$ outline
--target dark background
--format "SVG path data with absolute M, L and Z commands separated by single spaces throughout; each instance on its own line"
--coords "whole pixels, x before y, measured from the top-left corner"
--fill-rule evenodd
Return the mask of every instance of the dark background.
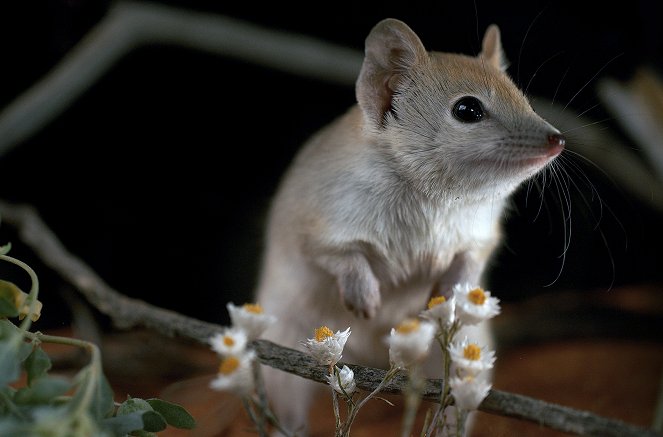
M 304 140 L 355 102 L 353 87 L 334 85 L 211 54 L 165 45 L 152 45 L 131 52 L 58 119 L 0 159 L 0 199 L 33 204 L 72 252 L 86 260 L 109 284 L 124 293 L 204 320 L 226 323 L 226 301 L 250 301 L 258 269 L 265 212 L 281 173 Z M 411 25 L 428 49 L 477 54 L 484 29 L 491 23 L 499 24 L 512 78 L 532 95 L 546 96 L 602 122 L 598 126 L 623 137 L 619 125 L 606 114 L 594 92 L 597 77 L 629 78 L 640 64 L 660 69 L 663 57 L 660 2 L 633 1 L 608 7 L 606 2 L 487 1 L 380 4 L 311 3 L 296 7 L 274 2 L 167 1 L 168 5 L 235 17 L 271 28 L 303 33 L 359 50 L 372 26 L 385 17 L 396 17 Z M 620 190 L 598 169 L 577 160 L 584 174 L 572 174 L 570 215 L 552 188 L 544 191 L 543 208 L 539 214 L 539 191 L 520 190 L 514 197 L 514 208 L 505 224 L 507 237 L 491 272 L 491 290 L 505 301 L 515 301 L 534 294 L 559 290 L 605 290 L 626 285 L 660 283 L 660 215 Z M 63 0 L 0 5 L 0 107 L 4 107 L 56 64 L 106 14 L 111 1 Z M 58 293 L 67 287 L 24 248 L 10 226 L 0 226 L 0 243 L 13 242 L 12 254 L 32 263 L 42 279 L 41 298 L 46 304 L 43 323 L 66 324 L 69 314 Z

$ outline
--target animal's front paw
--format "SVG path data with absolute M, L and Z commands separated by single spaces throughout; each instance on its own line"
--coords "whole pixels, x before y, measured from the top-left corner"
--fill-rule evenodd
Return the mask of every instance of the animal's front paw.
M 366 275 L 359 274 L 360 272 L 353 271 L 339 278 L 339 283 L 341 298 L 347 309 L 353 312 L 356 316 L 366 318 L 371 318 L 375 316 L 381 303 L 381 297 L 378 282 L 372 274 Z

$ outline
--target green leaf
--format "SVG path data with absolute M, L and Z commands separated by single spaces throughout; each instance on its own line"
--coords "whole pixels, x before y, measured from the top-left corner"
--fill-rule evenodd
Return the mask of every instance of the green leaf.
M 12 297 L 11 299 L 3 295 L 0 295 L 0 317 L 4 317 L 11 318 L 19 316 L 19 312 L 14 303 L 14 299 Z
M 146 400 L 154 410 L 161 414 L 169 425 L 182 429 L 193 429 L 196 425 L 195 420 L 182 406 L 159 399 L 154 398 Z
M 22 341 L 18 346 L 17 355 L 20 361 L 23 362 L 27 359 L 32 350 L 32 345 L 24 341 Z
M 0 317 L 17 317 L 19 314 L 19 310 L 17 307 L 16 299 L 22 292 L 16 285 L 8 281 L 0 280 Z
M 13 323 L 7 320 L 0 320 L 0 342 L 7 341 L 15 336 L 23 338 L 23 331 L 19 328 Z
M 48 376 L 38 379 L 32 386 L 20 388 L 13 398 L 17 404 L 38 404 L 47 403 L 57 397 L 65 394 L 71 386 L 70 382 L 64 378 L 52 376 Z
M 132 432 L 143 428 L 142 412 L 136 412 L 108 418 L 102 420 L 101 425 L 104 429 L 111 432 L 118 437 L 122 437 Z
M 80 407 L 86 407 L 94 421 L 98 422 L 105 418 L 113 415 L 114 408 L 113 393 L 109 385 L 98 364 L 92 363 L 80 370 L 76 376 L 76 383 L 78 386 L 75 393 L 67 404 L 70 411 L 74 411 Z M 92 393 L 90 397 L 85 397 L 91 384 Z
M 28 385 L 32 385 L 34 381 L 45 375 L 52 366 L 51 360 L 41 347 L 35 346 L 30 354 L 24 362 L 24 367 L 27 373 Z
M 146 411 L 142 414 L 143 426 L 144 424 L 143 430 L 150 432 L 156 432 L 164 430 L 167 426 L 167 423 L 164 417 L 159 413 L 155 411 Z
M 24 341 L 22 331 L 9 321 L 5 319 L 0 319 L 0 386 L 4 386 L 17 380 L 20 376 L 21 366 L 21 362 L 27 357 L 31 350 L 31 346 Z
M 31 434 L 33 426 L 32 424 L 17 420 L 12 417 L 5 417 L 0 419 L 0 434 L 4 437 L 24 437 L 33 434 Z
M 142 418 L 143 424 L 142 430 L 149 432 L 155 432 L 163 430 L 167 427 L 167 420 L 158 412 L 154 411 L 152 406 L 146 400 L 139 398 L 132 398 L 130 397 L 118 407 L 117 414 L 119 416 L 130 414 L 140 413 Z
M 0 401 L 0 417 L 5 417 L 16 408 L 13 402 L 14 396 L 17 390 L 15 388 L 8 386 L 0 387 L 0 392 L 1 396 L 4 401 Z
M 20 377 L 20 360 L 18 359 L 16 351 L 11 344 L 0 344 L 0 385 L 6 385 L 15 381 Z
M 97 386 L 95 388 L 94 397 L 90 409 L 93 416 L 98 420 L 111 416 L 114 409 L 113 391 L 105 376 L 101 373 L 97 382 Z
M 130 414 L 136 412 L 142 413 L 146 411 L 153 411 L 152 406 L 146 401 L 140 398 L 132 398 L 130 397 L 119 406 L 117 411 L 117 415 L 121 415 Z
M 0 255 L 6 255 L 11 249 L 11 243 L 7 243 L 7 244 L 0 246 Z

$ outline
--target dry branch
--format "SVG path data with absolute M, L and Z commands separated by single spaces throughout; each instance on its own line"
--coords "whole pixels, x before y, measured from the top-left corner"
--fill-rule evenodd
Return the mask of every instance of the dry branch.
M 33 207 L 12 205 L 0 200 L 0 218 L 16 228 L 23 243 L 30 247 L 44 263 L 70 282 L 99 310 L 110 317 L 117 327 L 125 329 L 138 326 L 144 326 L 166 335 L 183 337 L 205 344 L 212 334 L 222 329 L 222 326 L 202 321 L 151 305 L 143 301 L 129 298 L 121 294 L 108 285 L 84 262 L 69 252 L 38 215 Z M 523 396 L 492 389 L 478 409 L 486 412 L 530 421 L 557 430 L 584 436 L 619 437 L 663 437 L 661 434 L 587 412 L 549 403 Z M 311 357 L 299 351 L 283 347 L 264 340 L 258 340 L 253 343 L 261 363 L 322 383 L 326 383 L 326 368 L 317 364 Z M 363 390 L 372 391 L 384 377 L 384 370 L 349 364 L 355 373 L 358 387 Z M 423 399 L 434 402 L 439 401 L 440 380 L 428 380 L 423 391 Z M 384 393 L 399 393 L 408 385 L 404 375 L 400 375 L 384 388 Z
M 652 430 L 648 430 L 619 421 L 602 417 L 589 412 L 574 409 L 524 396 L 491 389 L 488 397 L 479 405 L 479 410 L 489 413 L 530 421 L 549 428 L 582 436 L 611 437 L 661 437 L 662 435 Z M 301 352 L 283 347 L 264 340 L 259 340 L 252 343 L 263 363 L 317 382 L 326 383 L 326 367 L 318 365 L 313 358 Z M 376 387 L 384 377 L 386 370 L 348 364 L 354 371 L 358 387 L 369 392 Z M 441 380 L 428 379 L 424 388 L 422 397 L 428 401 L 439 403 Z M 405 375 L 399 375 L 384 388 L 383 392 L 397 394 L 408 387 Z

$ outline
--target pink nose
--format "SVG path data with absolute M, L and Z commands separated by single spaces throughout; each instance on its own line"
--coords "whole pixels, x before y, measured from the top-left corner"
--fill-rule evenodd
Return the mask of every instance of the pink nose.
M 552 147 L 562 149 L 565 145 L 565 139 L 563 135 L 555 133 L 556 134 L 549 134 L 547 137 L 548 144 Z

